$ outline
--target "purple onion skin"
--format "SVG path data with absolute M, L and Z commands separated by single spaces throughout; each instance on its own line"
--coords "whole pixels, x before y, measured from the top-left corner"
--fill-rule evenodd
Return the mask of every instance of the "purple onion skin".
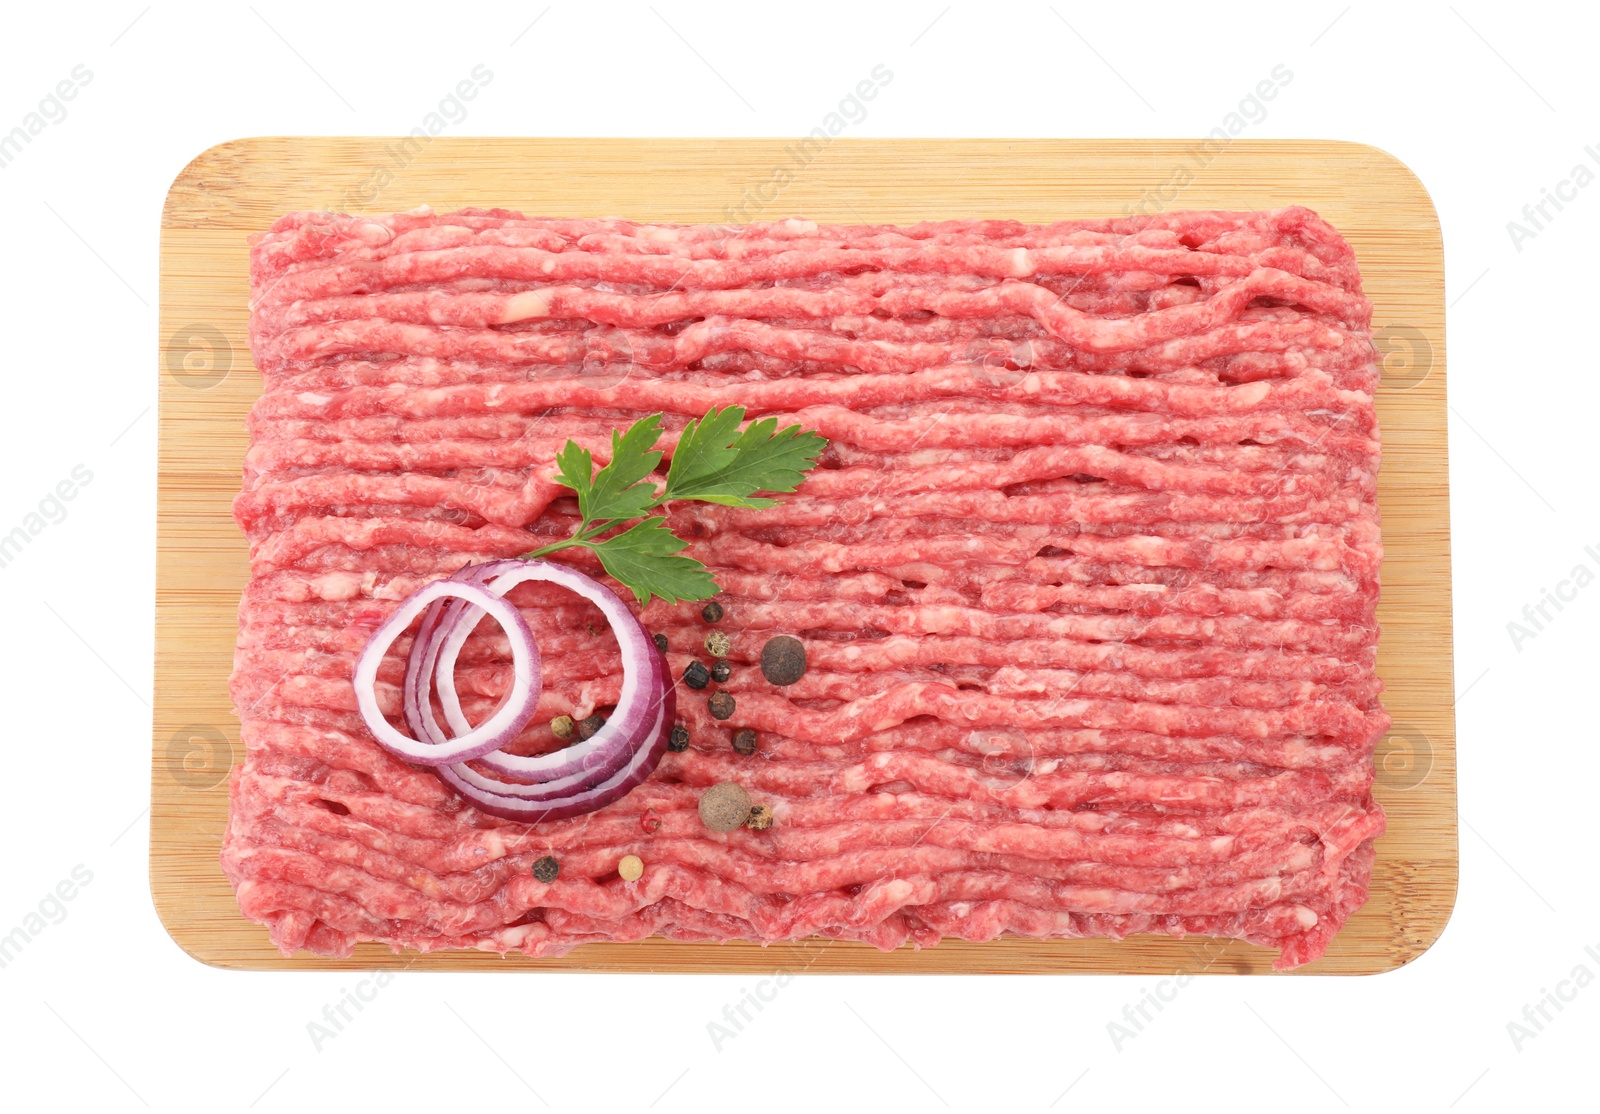
M 628 765 L 606 782 L 575 793 L 561 801 L 547 806 L 520 806 L 516 798 L 490 794 L 453 782 L 447 768 L 439 767 L 434 772 L 449 786 L 478 810 L 500 818 L 530 824 L 573 817 L 594 811 L 620 799 L 653 773 L 666 749 L 676 714 L 676 686 L 665 684 L 661 696 L 662 714 L 657 729 Z

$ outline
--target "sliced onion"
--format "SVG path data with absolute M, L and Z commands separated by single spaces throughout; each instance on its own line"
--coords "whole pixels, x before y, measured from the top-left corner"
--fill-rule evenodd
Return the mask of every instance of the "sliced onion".
M 463 599 L 441 597 L 428 606 L 419 625 L 407 663 L 402 697 L 404 718 L 418 740 L 436 744 L 446 743 L 450 736 L 434 717 L 431 704 L 432 679 L 441 640 L 438 634 L 448 630 L 470 604 Z M 518 562 L 500 561 L 465 566 L 450 577 L 452 581 L 481 584 L 502 565 L 509 568 Z
M 568 566 L 542 561 L 517 561 L 485 583 L 486 588 L 500 597 L 517 585 L 533 580 L 555 583 L 596 604 L 604 614 L 617 639 L 622 661 L 622 683 L 615 709 L 604 725 L 589 739 L 566 748 L 535 756 L 521 756 L 496 752 L 482 755 L 483 764 L 504 779 L 537 784 L 597 769 L 608 773 L 626 762 L 629 750 L 650 731 L 655 695 L 666 669 L 664 659 L 643 627 L 621 599 L 603 585 Z M 435 670 L 440 702 L 451 729 L 459 733 L 472 727 L 461 710 L 453 676 L 456 659 L 473 625 L 471 612 L 444 635 Z M 610 761 L 594 759 L 595 754 L 608 756 Z
M 442 780 L 486 813 L 530 823 L 582 814 L 616 800 L 650 775 L 664 754 L 675 716 L 675 690 L 664 658 L 640 622 L 614 593 L 588 576 L 561 564 L 517 559 L 472 564 L 410 596 L 369 642 L 358 664 L 356 683 L 363 716 L 381 744 L 406 760 L 431 767 Z M 545 755 L 519 756 L 501 751 L 532 718 L 542 690 L 539 653 L 520 611 L 503 598 L 513 587 L 534 580 L 558 584 L 600 607 L 617 638 L 623 665 L 622 687 L 612 716 L 590 739 Z M 488 721 L 476 728 L 466 719 L 453 678 L 460 649 L 486 614 L 505 627 L 513 648 L 515 678 L 511 692 Z M 415 738 L 400 735 L 376 709 L 376 667 L 400 633 L 419 613 L 423 615 L 408 659 L 403 688 L 403 711 Z M 432 706 L 435 684 L 448 726 L 438 724 Z
M 450 579 L 432 582 L 408 597 L 375 633 L 357 661 L 354 682 L 360 713 L 379 744 L 405 760 L 421 765 L 436 766 L 480 757 L 510 742 L 531 719 L 536 709 L 541 685 L 540 653 L 531 632 L 518 609 L 484 587 L 461 580 Z M 406 736 L 389 724 L 378 705 L 376 689 L 379 665 L 394 642 L 417 615 L 435 603 L 453 596 L 494 617 L 507 634 L 513 653 L 513 685 L 505 701 L 484 723 L 438 743 Z
M 433 772 L 480 810 L 499 817 L 529 823 L 561 819 L 590 812 L 618 799 L 649 777 L 665 752 L 675 717 L 675 688 L 667 683 L 658 690 L 656 698 L 649 701 L 654 710 L 648 734 L 624 766 L 600 782 L 577 790 L 562 798 L 550 801 L 526 799 L 512 794 L 524 787 L 511 783 L 498 783 L 475 774 L 471 781 L 461 774 L 459 766 L 439 766 Z M 480 783 L 498 786 L 501 792 L 480 788 Z

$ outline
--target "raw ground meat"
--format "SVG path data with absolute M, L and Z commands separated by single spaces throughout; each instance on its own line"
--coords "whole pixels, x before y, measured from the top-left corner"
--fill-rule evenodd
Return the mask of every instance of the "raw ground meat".
M 1371 796 L 1374 744 L 1388 726 L 1374 669 L 1380 548 L 1371 310 L 1349 245 L 1312 211 L 1296 208 L 1027 225 L 1003 220 L 836 227 L 794 219 L 739 228 L 525 217 L 504 210 L 284 216 L 253 244 L 251 342 L 263 382 L 235 514 L 251 545 L 232 687 L 247 755 L 235 771 L 222 862 L 242 908 L 283 950 L 347 956 L 358 942 L 558 955 L 589 941 L 837 938 L 885 949 L 957 939 L 1209 934 L 1277 948 L 1280 969 L 1314 961 L 1365 896 L 1384 815 Z M 576 506 L 553 478 L 555 453 L 569 437 L 608 460 L 610 431 L 661 410 L 669 455 L 686 420 L 728 403 L 821 431 L 831 441 L 816 471 L 771 510 L 678 505 L 669 520 L 722 585 L 734 718 L 711 718 L 703 692 L 679 688 L 680 718 L 693 741 L 628 796 L 588 816 L 530 826 L 487 816 L 375 745 L 355 711 L 352 665 L 370 633 L 407 593 L 470 562 L 519 554 L 574 527 Z M 542 584 L 512 593 L 544 650 L 547 690 L 517 750 L 548 749 L 555 715 L 586 716 L 616 700 L 618 651 L 595 608 Z M 469 716 L 487 715 L 509 686 L 505 638 L 485 628 L 463 649 L 457 681 Z M 700 791 L 731 779 L 774 812 L 770 829 L 713 833 L 696 814 Z M 653 602 L 641 617 L 667 640 L 675 677 L 704 653 L 701 605 Z M 805 643 L 810 672 L 787 688 L 764 681 L 757 661 L 766 639 L 783 632 Z M 379 697 L 395 713 L 407 635 L 380 672 Z M 758 733 L 753 756 L 729 745 L 741 727 Z M 531 864 L 552 854 L 559 877 L 540 883 Z M 630 853 L 646 864 L 635 882 L 616 873 Z M 599 576 L 591 554 L 562 554 Z

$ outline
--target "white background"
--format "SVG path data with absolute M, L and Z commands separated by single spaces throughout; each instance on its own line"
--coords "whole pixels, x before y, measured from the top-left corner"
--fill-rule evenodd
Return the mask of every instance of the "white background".
M 1088 1108 L 1494 1109 L 1591 1098 L 1600 986 L 1588 986 L 1518 1051 L 1506 1026 L 1579 964 L 1600 977 L 1600 902 L 1594 883 L 1598 586 L 1587 589 L 1519 651 L 1506 626 L 1600 544 L 1595 498 L 1595 254 L 1600 185 L 1588 187 L 1518 252 L 1505 226 L 1600 148 L 1593 77 L 1595 21 L 1570 6 L 1230 5 L 859 5 L 590 7 L 532 5 L 378 4 L 357 14 L 327 3 L 185 6 L 8 5 L 0 66 L 0 133 L 81 63 L 94 79 L 0 176 L 4 391 L 0 470 L 0 534 L 15 526 L 79 463 L 94 473 L 68 511 L 0 574 L 8 768 L 0 815 L 0 935 L 17 925 L 80 863 L 93 879 L 0 975 L 0 1104 L 63 1108 L 71 1096 L 98 1109 L 415 1109 L 444 1103 L 526 1109 Z M 1454 919 L 1438 945 L 1407 969 L 1374 978 L 1207 978 L 1188 986 L 1144 1033 L 1116 1049 L 1106 1026 L 1154 980 L 1101 977 L 801 978 L 719 1052 L 705 1029 L 751 980 L 728 977 L 402 975 L 320 1051 L 306 1027 L 357 980 L 350 975 L 229 973 L 200 966 L 171 943 L 153 912 L 146 880 L 152 638 L 159 212 L 170 180 L 191 157 L 216 142 L 259 133 L 405 133 L 479 62 L 495 74 L 452 135 L 800 135 L 879 62 L 896 75 L 850 135 L 1202 136 L 1280 62 L 1295 75 L 1249 136 L 1355 139 L 1388 149 L 1415 169 L 1437 203 L 1446 240 L 1462 884 Z

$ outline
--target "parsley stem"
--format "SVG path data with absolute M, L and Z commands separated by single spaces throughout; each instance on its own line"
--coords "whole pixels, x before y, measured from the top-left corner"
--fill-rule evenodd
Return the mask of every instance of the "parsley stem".
M 584 545 L 616 525 L 615 520 L 605 520 L 586 528 L 582 527 L 578 533 L 570 537 L 533 550 L 523 555 L 523 559 L 532 560 L 574 546 Z

